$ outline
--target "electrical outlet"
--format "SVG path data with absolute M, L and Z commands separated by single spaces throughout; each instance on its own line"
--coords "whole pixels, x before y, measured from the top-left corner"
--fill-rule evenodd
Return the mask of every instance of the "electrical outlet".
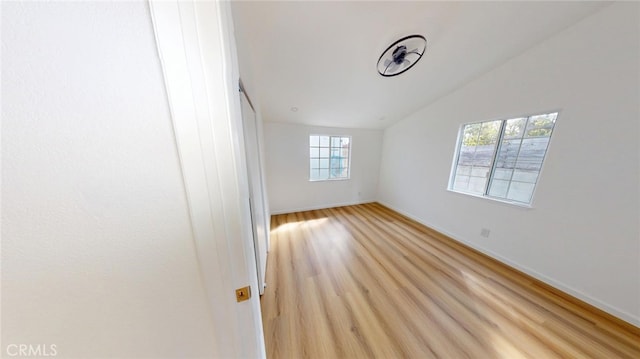
M 490 230 L 486 228 L 482 228 L 480 234 L 482 237 L 487 238 L 488 238 L 490 234 Z

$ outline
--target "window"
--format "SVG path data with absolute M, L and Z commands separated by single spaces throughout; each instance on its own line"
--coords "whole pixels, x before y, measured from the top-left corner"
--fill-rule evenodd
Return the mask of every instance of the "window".
M 310 181 L 348 179 L 350 175 L 350 151 L 351 137 L 345 136 L 310 135 Z
M 449 186 L 450 190 L 517 203 L 530 204 L 532 197 L 542 166 L 550 139 L 558 114 L 558 112 L 510 119 L 475 123 L 463 125 L 459 137 L 456 155 Z

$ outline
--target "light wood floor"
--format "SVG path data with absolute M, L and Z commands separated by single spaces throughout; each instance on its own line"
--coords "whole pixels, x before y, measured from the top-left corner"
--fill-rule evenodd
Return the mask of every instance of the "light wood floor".
M 266 291 L 261 300 L 268 358 L 531 358 L 640 358 L 640 330 L 610 318 L 585 304 L 581 304 L 537 281 L 496 262 L 378 204 L 359 205 L 273 216 Z

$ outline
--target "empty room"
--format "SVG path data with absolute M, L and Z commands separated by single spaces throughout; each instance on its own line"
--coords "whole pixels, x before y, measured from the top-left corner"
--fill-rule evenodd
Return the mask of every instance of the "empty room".
M 0 357 L 140 358 L 640 358 L 640 2 L 329 1 L 150 1 L 2 2 L 2 200 Z

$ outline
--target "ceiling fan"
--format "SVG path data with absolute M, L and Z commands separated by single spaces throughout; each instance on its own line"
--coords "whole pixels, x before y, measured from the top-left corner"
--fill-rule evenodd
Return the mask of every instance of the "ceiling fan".
M 378 61 L 377 66 L 379 74 L 385 77 L 389 77 L 396 76 L 406 71 L 412 67 L 420 60 L 426 49 L 426 37 L 419 35 L 409 35 L 398 40 L 391 45 L 383 52 Z

